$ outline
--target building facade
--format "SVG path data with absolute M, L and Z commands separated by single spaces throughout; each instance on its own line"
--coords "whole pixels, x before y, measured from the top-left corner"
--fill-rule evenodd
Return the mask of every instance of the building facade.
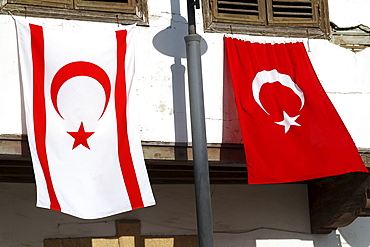
M 15 0 L 1 2 L 0 29 L 0 138 L 0 246 L 57 246 L 64 241 L 64 246 L 123 246 L 125 240 L 134 246 L 196 246 L 197 225 L 192 167 L 191 134 L 184 36 L 188 33 L 187 2 L 182 0 L 130 0 L 118 3 L 107 1 L 61 1 Z M 202 38 L 201 46 L 205 112 L 210 167 L 213 222 L 215 246 L 237 246 L 259 247 L 282 246 L 312 246 L 317 247 L 340 246 L 370 246 L 370 241 L 366 230 L 370 228 L 370 221 L 362 216 L 367 216 L 367 175 L 351 175 L 303 183 L 252 186 L 248 184 L 240 130 L 231 88 L 224 83 L 223 36 L 228 35 L 260 42 L 283 42 L 300 40 L 304 42 L 309 56 L 320 81 L 351 135 L 365 163 L 369 167 L 368 154 L 370 147 L 370 111 L 367 106 L 370 102 L 370 37 L 369 3 L 363 0 L 251 1 L 241 1 L 236 5 L 229 1 L 203 0 L 196 12 L 197 32 Z M 35 187 L 27 144 L 24 110 L 19 72 L 15 24 L 12 15 L 24 17 L 27 21 L 59 27 L 109 30 L 121 25 L 137 23 L 137 67 L 135 83 L 135 94 L 142 145 L 157 205 L 97 220 L 82 220 L 62 213 L 35 207 Z M 285 7 L 275 7 L 282 2 Z

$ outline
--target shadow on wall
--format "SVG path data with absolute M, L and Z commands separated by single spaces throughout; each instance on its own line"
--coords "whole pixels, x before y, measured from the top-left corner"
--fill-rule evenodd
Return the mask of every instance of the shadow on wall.
M 223 243 L 232 243 L 229 245 L 221 245 L 227 247 L 237 246 L 260 247 L 320 247 L 342 247 L 339 236 L 338 236 L 333 232 L 329 234 L 312 234 L 303 232 L 301 233 L 292 231 L 288 231 L 270 228 L 261 229 L 257 229 L 244 232 L 236 232 L 229 234 L 226 232 L 215 232 L 215 238 L 216 242 Z
M 370 219 L 368 218 L 357 218 L 354 222 L 349 225 L 349 226 L 341 228 L 338 229 L 341 235 L 349 245 L 349 246 L 354 247 L 369 247 L 370 245 Z
M 167 56 L 174 58 L 174 64 L 171 65 L 172 77 L 173 103 L 175 135 L 175 142 L 181 149 L 181 145 L 185 145 L 188 141 L 187 121 L 186 110 L 185 85 L 185 66 L 181 64 L 181 59 L 186 57 L 186 48 L 184 38 L 188 33 L 188 29 L 187 20 L 181 16 L 180 9 L 179 0 L 171 0 L 171 21 L 170 26 L 156 34 L 153 40 L 154 47 L 161 53 Z M 205 54 L 208 48 L 207 44 L 203 38 L 201 41 L 201 55 Z M 176 155 L 176 159 L 187 159 L 187 157 L 181 157 L 187 152 L 178 152 L 182 156 Z
M 222 139 L 222 143 L 239 143 L 237 144 L 243 143 L 242 137 L 236 105 L 232 82 L 227 61 L 226 53 L 224 51 L 225 57 L 224 56 L 223 90 L 223 116 Z
M 225 146 L 221 150 L 220 156 L 220 160 L 225 161 L 233 161 L 245 163 L 246 158 L 244 150 L 242 145 L 243 143 L 242 135 L 240 127 L 238 114 L 236 106 L 235 97 L 231 78 L 227 61 L 226 53 L 224 52 L 223 83 L 223 106 L 222 139 L 222 146 Z M 234 150 L 231 152 L 229 151 Z
M 25 108 L 24 95 L 24 91 L 22 78 L 20 73 L 18 75 L 20 85 L 20 89 L 19 94 L 20 92 L 20 96 L 21 122 L 21 155 L 24 156 L 28 156 L 30 155 L 30 151 L 27 136 L 26 117 Z M 18 66 L 20 72 L 20 61 L 19 57 L 18 56 Z M 19 49 L 18 44 L 17 43 L 17 53 Z

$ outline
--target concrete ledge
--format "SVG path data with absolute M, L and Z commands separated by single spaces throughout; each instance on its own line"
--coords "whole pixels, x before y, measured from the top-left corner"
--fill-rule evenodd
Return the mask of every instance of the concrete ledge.
M 193 161 L 192 147 L 191 143 L 156 142 L 147 141 L 142 141 L 142 147 L 145 160 L 161 160 L 184 161 Z M 242 144 L 233 144 L 229 143 L 221 144 L 211 143 L 207 144 L 208 150 L 208 160 L 211 162 L 227 162 L 245 164 L 245 159 L 244 148 Z M 12 157 L 26 157 L 30 155 L 27 137 L 26 135 L 21 135 L 16 134 L 12 135 L 0 135 L 0 155 L 12 155 Z M 370 168 L 370 149 L 360 148 L 358 150 L 366 166 Z M 268 150 L 266 150 L 266 154 L 268 154 Z

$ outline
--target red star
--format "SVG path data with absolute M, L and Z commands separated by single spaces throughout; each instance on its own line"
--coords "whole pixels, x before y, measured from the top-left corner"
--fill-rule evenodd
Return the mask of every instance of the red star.
M 77 147 L 77 146 L 82 145 L 89 149 L 90 149 L 89 144 L 88 146 L 87 139 L 95 132 L 85 132 L 83 124 L 83 122 L 81 122 L 78 132 L 66 132 L 70 135 L 75 139 L 72 150 L 73 149 Z

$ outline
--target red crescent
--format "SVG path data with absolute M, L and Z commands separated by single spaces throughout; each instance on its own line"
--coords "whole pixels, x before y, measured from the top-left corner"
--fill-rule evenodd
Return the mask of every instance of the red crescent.
M 102 113 L 99 119 L 102 117 L 106 109 L 110 96 L 111 86 L 109 78 L 105 71 L 102 68 L 95 64 L 88 62 L 80 61 L 76 61 L 78 62 L 73 62 L 65 65 L 56 73 L 52 81 L 51 86 L 51 97 L 52 103 L 57 113 L 63 118 L 58 108 L 57 101 L 57 97 L 60 89 L 63 84 L 68 80 L 74 77 L 79 76 L 87 76 L 92 78 L 99 82 L 103 88 L 105 92 L 105 105 Z

